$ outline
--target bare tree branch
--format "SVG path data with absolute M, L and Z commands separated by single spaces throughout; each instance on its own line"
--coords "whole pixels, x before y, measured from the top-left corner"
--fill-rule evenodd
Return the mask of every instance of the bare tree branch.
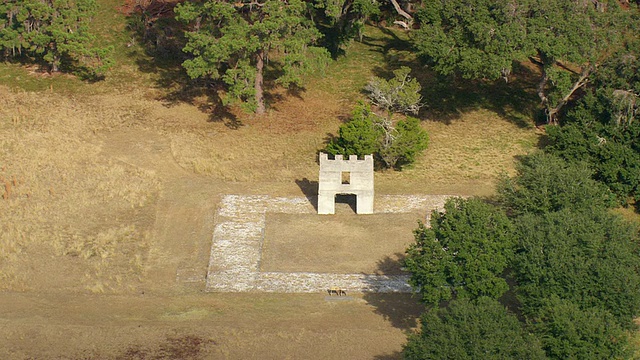
M 397 0 L 390 0 L 395 9 L 398 14 L 402 16 L 408 20 L 412 22 L 413 21 L 413 17 L 401 8 Z

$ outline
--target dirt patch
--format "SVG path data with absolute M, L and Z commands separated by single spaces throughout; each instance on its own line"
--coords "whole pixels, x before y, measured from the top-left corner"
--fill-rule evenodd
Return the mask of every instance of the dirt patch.
M 261 271 L 286 272 L 300 271 L 326 273 L 402 274 L 400 261 L 409 243 L 413 241 L 412 229 L 416 227 L 421 214 L 413 213 L 405 214 L 388 214 L 321 216 L 314 214 L 266 214 L 265 236 L 262 254 Z

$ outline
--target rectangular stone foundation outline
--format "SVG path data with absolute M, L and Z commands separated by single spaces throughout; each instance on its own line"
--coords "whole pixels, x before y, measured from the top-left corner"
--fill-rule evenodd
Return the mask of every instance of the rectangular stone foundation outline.
M 260 272 L 260 261 L 267 212 L 290 213 L 316 213 L 312 203 L 305 197 L 273 197 L 265 195 L 227 195 L 222 198 L 217 212 L 206 282 L 206 292 L 259 292 L 302 293 L 323 292 L 334 285 L 352 292 L 413 292 L 408 283 L 409 275 L 388 275 L 342 274 L 302 272 Z M 445 201 L 451 195 L 426 195 L 422 196 L 402 195 L 390 195 L 377 198 L 377 213 L 412 212 L 418 210 L 424 210 L 424 219 L 427 224 L 432 210 L 443 210 Z

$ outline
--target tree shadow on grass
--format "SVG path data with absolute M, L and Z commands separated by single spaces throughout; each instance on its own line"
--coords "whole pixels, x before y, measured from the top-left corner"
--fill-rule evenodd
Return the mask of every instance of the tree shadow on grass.
M 429 119 L 449 124 L 459 119 L 467 112 L 482 109 L 486 109 L 492 111 L 521 128 L 529 128 L 534 126 L 535 115 L 538 110 L 538 99 L 533 86 L 534 76 L 528 68 L 521 66 L 517 66 L 510 82 L 500 81 L 467 80 L 451 76 L 443 76 L 416 62 L 397 60 L 389 63 L 387 67 L 374 67 L 375 76 L 390 79 L 393 75 L 393 70 L 405 65 L 412 69 L 411 75 L 417 78 L 422 87 L 423 106 L 417 116 L 422 119 Z
M 417 326 L 417 322 L 420 315 L 425 311 L 425 307 L 413 293 L 394 293 L 368 292 L 363 295 L 363 299 L 370 305 L 374 307 L 374 312 L 390 322 L 394 327 L 405 331 L 409 331 Z M 398 270 L 402 268 L 402 260 L 405 254 L 395 253 L 394 257 L 386 256 L 378 261 L 375 272 L 378 274 L 397 274 Z M 377 284 L 370 284 L 375 288 Z
M 411 68 L 411 75 L 417 79 L 422 87 L 421 93 L 424 105 L 417 117 L 424 119 L 430 119 L 443 122 L 448 124 L 461 118 L 465 112 L 481 109 L 486 109 L 494 112 L 511 122 L 520 127 L 526 128 L 534 126 L 535 115 L 538 111 L 539 100 L 535 91 L 538 75 L 527 67 L 515 62 L 512 74 L 508 77 L 509 83 L 502 80 L 492 81 L 463 79 L 452 75 L 448 76 L 441 76 L 425 65 L 423 61 L 415 55 L 415 49 L 409 38 L 405 39 L 399 36 L 397 32 L 383 27 L 378 27 L 384 36 L 380 37 L 363 37 L 363 43 L 369 46 L 375 51 L 380 52 L 384 58 L 384 66 L 373 67 L 373 75 L 387 80 L 393 77 L 393 71 L 403 66 Z
M 224 85 L 217 81 L 189 78 L 181 64 L 188 58 L 182 50 L 186 42 L 182 30 L 183 26 L 173 18 L 172 8 L 167 11 L 170 16 L 163 16 L 145 26 L 141 19 L 142 15 L 134 12 L 130 14 L 128 19 L 129 27 L 134 34 L 134 38 L 145 54 L 140 54 L 133 49 L 128 56 L 134 57 L 139 71 L 154 77 L 156 87 L 162 90 L 163 94 L 159 100 L 163 101 L 168 108 L 183 103 L 194 105 L 202 112 L 209 114 L 208 122 L 216 122 L 223 123 L 231 129 L 237 129 L 243 125 L 234 113 L 223 102 L 219 94 Z M 174 6 L 175 2 L 170 4 L 166 7 Z
M 424 72 L 426 79 L 421 83 L 423 87 L 422 94 L 426 106 L 421 111 L 421 116 L 442 121 L 447 124 L 460 118 L 465 112 L 482 109 L 492 111 L 521 128 L 532 128 L 535 124 L 535 115 L 538 109 L 538 99 L 534 89 L 535 75 L 529 69 L 523 66 L 516 65 L 509 83 L 502 80 L 495 81 L 473 80 L 460 79 L 453 76 L 441 76 L 429 70 L 425 67 Z
M 190 79 L 184 71 L 178 58 L 148 57 L 136 60 L 140 72 L 154 74 L 156 78 L 156 86 L 160 89 L 164 89 L 164 94 L 160 99 L 168 107 L 172 107 L 184 103 L 195 106 L 201 111 L 208 114 L 208 122 L 222 123 L 230 129 L 236 129 L 241 128 L 242 124 L 235 114 L 231 112 L 230 108 L 224 104 L 219 94 L 222 88 L 221 84 L 212 80 L 196 79 Z
M 394 352 L 387 354 L 377 355 L 372 358 L 375 360 L 400 360 L 404 357 L 402 357 L 402 353 L 398 351 L 394 351 Z

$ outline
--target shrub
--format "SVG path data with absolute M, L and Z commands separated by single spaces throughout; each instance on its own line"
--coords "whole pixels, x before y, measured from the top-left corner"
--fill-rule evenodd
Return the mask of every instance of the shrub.
M 374 154 L 378 164 L 386 168 L 395 168 L 399 170 L 415 161 L 418 154 L 427 148 L 429 137 L 425 130 L 421 128 L 419 120 L 411 117 L 399 121 L 395 127 L 389 126 L 387 120 L 375 114 L 371 109 L 370 105 L 360 102 L 353 111 L 351 119 L 339 128 L 339 136 L 330 141 L 325 150 L 328 154 L 356 155 L 360 156 Z
M 339 127 L 339 136 L 328 143 L 326 149 L 327 153 L 334 155 L 338 154 L 347 155 L 356 155 L 361 156 L 378 153 L 382 134 L 381 129 L 375 126 L 377 116 L 372 111 L 369 105 L 359 102 L 353 111 L 351 119 Z

